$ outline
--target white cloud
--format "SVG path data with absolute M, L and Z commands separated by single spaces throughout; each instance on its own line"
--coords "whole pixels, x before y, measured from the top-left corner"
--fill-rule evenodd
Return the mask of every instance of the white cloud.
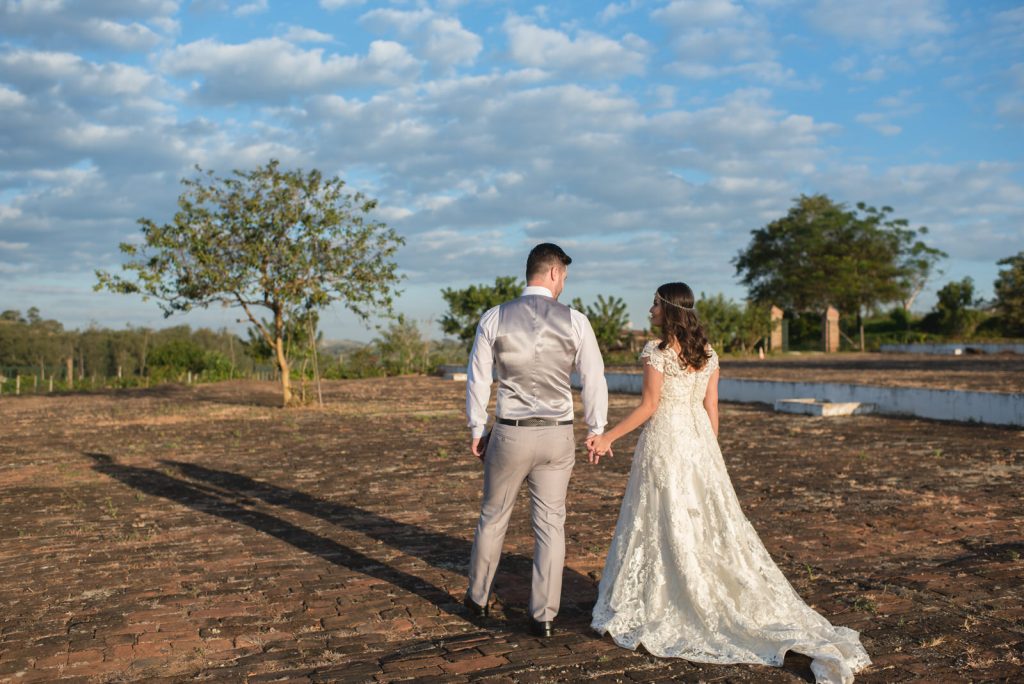
M 857 2 L 849 2 L 845 0 L 818 0 L 816 5 L 808 11 L 809 20 L 821 30 L 855 43 L 866 42 L 876 47 L 892 48 L 897 47 L 910 47 L 922 38 L 949 33 L 952 29 L 951 22 L 944 16 L 942 0 L 861 0 Z
M 640 7 L 640 0 L 629 0 L 629 2 L 610 3 L 599 13 L 598 18 L 602 23 L 606 23 L 619 17 L 631 13 Z
M 755 82 L 794 87 L 808 87 L 814 84 L 800 82 L 794 69 L 783 66 L 778 60 L 770 28 L 763 18 L 728 0 L 675 0 L 651 14 L 652 18 L 668 26 L 672 36 L 672 47 L 678 59 L 669 66 L 670 70 L 687 78 L 704 80 L 735 76 L 740 76 Z
M 82 23 L 82 33 L 98 44 L 113 46 L 125 51 L 143 51 L 153 48 L 163 39 L 150 28 L 136 22 L 125 24 L 105 19 L 92 18 Z
M 393 9 L 375 9 L 360 17 L 360 22 L 378 31 L 394 31 L 401 39 L 413 42 L 413 51 L 441 71 L 448 71 L 459 65 L 472 65 L 482 49 L 482 41 L 480 37 L 464 28 L 457 18 L 440 16 L 429 10 L 406 11 Z
M 0 108 L 14 108 L 20 106 L 26 102 L 26 97 L 16 90 L 0 85 Z
M 509 42 L 509 49 L 513 59 L 523 65 L 559 72 L 568 72 L 606 79 L 613 79 L 629 75 L 638 75 L 644 72 L 646 61 L 646 43 L 637 36 L 628 36 L 620 42 L 595 33 L 579 31 L 574 39 L 560 31 L 540 27 L 520 17 L 510 17 L 504 26 Z
M 46 98 L 63 96 L 75 102 L 76 106 L 107 107 L 111 104 L 100 102 L 98 98 L 132 96 L 141 98 L 165 96 L 169 90 L 161 79 L 141 67 L 113 62 L 96 63 L 87 61 L 77 55 L 63 52 L 36 51 L 22 49 L 0 52 L 0 78 L 18 87 L 22 94 L 31 97 L 37 96 Z
M 16 264 L 5 262 L 0 262 L 0 274 L 10 275 L 29 272 L 33 270 L 33 265 L 28 263 Z
M 29 247 L 29 243 L 25 242 L 11 242 L 0 240 L 0 250 L 13 251 L 23 251 Z M 0 207 L 0 220 L 3 220 L 5 212 L 3 211 L 3 207 Z
M 1015 179 L 1016 164 L 1002 162 L 965 162 L 961 163 L 922 163 L 891 166 L 876 174 L 864 166 L 841 165 L 828 169 L 824 181 L 837 196 L 860 200 L 875 206 L 889 205 L 895 208 L 895 215 L 907 218 L 913 226 L 926 225 L 930 229 L 928 243 L 946 251 L 961 262 L 968 260 L 991 262 L 1020 250 L 1019 226 L 1024 222 L 1024 184 Z
M 865 124 L 885 136 L 892 136 L 897 135 L 902 132 L 902 127 L 888 122 L 886 114 L 876 113 L 863 113 L 856 116 L 855 120 L 859 123 Z
M 309 28 L 298 26 L 289 26 L 283 36 L 284 40 L 294 43 L 310 42 L 314 43 L 321 42 L 332 42 L 335 38 L 330 34 L 326 33 Z
M 0 23 L 6 35 L 30 39 L 36 46 L 72 50 L 83 47 L 129 51 L 144 51 L 152 49 L 162 40 L 160 33 L 167 35 L 178 25 L 172 17 L 178 10 L 178 2 L 171 0 L 140 0 L 133 2 L 122 0 L 92 0 L 88 2 L 74 2 L 62 0 L 43 0 L 35 2 L 8 0 L 0 4 Z
M 674 0 L 651 14 L 656 18 L 675 24 L 705 24 L 733 22 L 744 18 L 746 14 L 742 7 L 728 0 Z
M 268 0 L 253 0 L 255 1 L 245 3 L 237 7 L 233 12 L 235 15 L 240 17 L 263 13 L 269 9 L 269 5 Z
M 304 50 L 280 38 L 268 38 L 237 44 L 227 44 L 211 39 L 204 39 L 179 46 L 165 55 L 161 61 L 161 67 L 176 75 L 198 74 L 204 79 L 197 93 L 202 98 L 216 102 L 225 102 L 272 99 L 294 95 L 306 95 L 347 85 L 394 84 L 408 80 L 418 72 L 419 64 L 402 45 L 388 41 L 372 41 L 365 56 L 325 55 L 322 48 Z
M 332 10 L 364 4 L 365 0 L 319 0 L 319 4 L 323 9 Z

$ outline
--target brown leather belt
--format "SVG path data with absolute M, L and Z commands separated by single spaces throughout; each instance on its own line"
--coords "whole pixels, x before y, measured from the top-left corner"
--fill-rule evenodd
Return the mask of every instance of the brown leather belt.
M 527 427 L 542 427 L 557 426 L 572 425 L 574 421 L 570 420 L 558 421 L 550 419 L 537 418 L 515 419 L 511 419 L 497 418 L 496 422 L 503 425 Z

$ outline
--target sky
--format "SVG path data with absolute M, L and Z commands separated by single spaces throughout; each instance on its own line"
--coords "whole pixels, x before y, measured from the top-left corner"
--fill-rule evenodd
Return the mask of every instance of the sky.
M 404 277 L 396 308 L 436 338 L 446 309 L 440 290 L 522 274 L 526 254 L 535 243 L 556 241 L 574 258 L 563 300 L 614 295 L 626 299 L 634 327 L 645 328 L 652 292 L 662 282 L 683 280 L 699 292 L 745 298 L 731 261 L 749 242 L 751 232 L 784 215 L 800 194 L 825 193 L 837 202 L 893 207 L 895 216 L 929 228 L 928 243 L 950 254 L 914 308 L 928 311 L 941 284 L 970 275 L 982 297 L 991 297 L 999 259 L 1024 251 L 1024 4 L 1006 1 L 878 0 L 636 0 L 540 4 L 505 1 L 207 0 L 0 0 L 0 310 L 35 307 L 69 327 L 189 324 L 242 329 L 239 311 L 217 307 L 165 319 L 154 301 L 93 291 L 96 269 L 119 270 L 119 242 L 139 240 L 138 218 L 170 221 L 181 186 L 197 165 L 223 175 L 278 159 L 285 168 L 317 169 L 380 201 L 377 216 L 407 239 L 396 260 Z M 369 340 L 378 333 L 336 304 L 320 319 L 327 338 Z

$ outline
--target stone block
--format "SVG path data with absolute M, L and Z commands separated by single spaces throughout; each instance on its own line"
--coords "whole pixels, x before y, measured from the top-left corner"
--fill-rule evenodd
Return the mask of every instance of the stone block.
M 809 398 L 793 398 L 789 399 L 779 399 L 774 402 L 774 410 L 780 412 L 824 417 L 835 416 L 843 416 L 873 413 L 875 408 L 873 404 L 858 402 L 831 402 Z

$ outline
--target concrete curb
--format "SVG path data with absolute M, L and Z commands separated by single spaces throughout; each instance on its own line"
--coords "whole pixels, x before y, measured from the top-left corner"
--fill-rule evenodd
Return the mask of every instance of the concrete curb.
M 884 387 L 837 383 L 791 382 L 723 378 L 719 381 L 719 399 L 726 402 L 774 404 L 777 400 L 813 397 L 819 400 L 838 403 L 853 402 L 875 405 L 875 413 L 890 415 L 903 415 L 931 419 L 1024 427 L 1024 393 L 1000 393 L 904 387 Z M 642 388 L 642 375 L 637 373 L 609 373 L 605 375 L 611 392 L 639 394 Z M 574 386 L 578 386 L 578 377 L 573 376 Z
M 987 343 L 916 343 L 912 344 L 880 344 L 880 352 L 885 353 L 903 353 L 945 355 L 958 355 L 969 353 L 995 354 L 1008 352 L 1018 354 L 1024 354 L 1024 344 L 1009 343 L 1005 344 Z
M 723 378 L 719 381 L 719 397 L 721 401 L 741 403 L 762 403 L 774 405 L 777 400 L 813 397 L 818 400 L 839 403 L 853 402 L 874 405 L 874 413 L 886 415 L 897 415 L 958 422 L 973 422 L 992 425 L 1024 427 L 1024 393 L 1003 393 L 904 387 L 885 387 L 837 383 L 793 382 Z M 642 373 L 606 373 L 608 388 L 613 393 L 640 394 L 642 390 Z M 449 366 L 444 369 L 450 374 L 465 372 L 466 367 Z M 580 383 L 578 374 L 573 373 L 571 381 L 574 388 L 579 389 Z

